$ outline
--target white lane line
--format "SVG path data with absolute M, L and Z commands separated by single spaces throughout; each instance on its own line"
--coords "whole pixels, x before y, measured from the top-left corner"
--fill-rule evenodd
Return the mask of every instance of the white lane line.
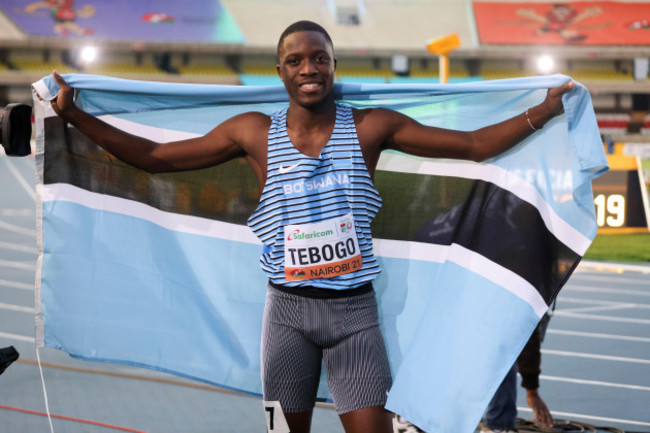
M 650 422 L 637 421 L 617 418 L 605 417 L 597 416 L 575 413 L 567 412 L 563 412 L 552 410 L 551 413 L 554 418 L 565 417 L 569 419 L 578 418 L 586 420 L 593 420 L 597 421 L 610 422 L 633 425 L 644 426 L 650 426 Z M 517 407 L 518 411 L 532 412 L 532 409 L 525 407 Z
M 35 343 L 35 341 L 34 337 L 25 336 L 21 335 L 0 332 L 0 338 L 5 338 L 13 340 L 22 341 L 31 343 Z
M 33 307 L 27 307 L 10 304 L 0 303 L 0 309 L 12 311 L 16 311 L 29 313 L 34 314 L 35 312 L 35 308 Z
M 559 296 L 558 301 L 559 306 L 561 306 L 565 303 L 574 303 L 592 305 L 615 305 L 630 304 L 625 302 L 599 300 L 583 298 L 579 298 L 565 297 L 561 295 Z M 650 309 L 650 304 L 640 303 L 634 303 L 635 307 L 638 308 Z
M 16 179 L 21 186 L 34 201 L 35 199 L 35 193 L 34 189 L 27 180 L 23 177 L 19 171 L 8 158 L 2 158 L 9 170 Z
M 25 262 L 13 261 L 1 260 L 0 258 L 0 267 L 6 267 L 32 271 L 34 270 L 36 265 L 35 262 Z
M 650 319 L 642 319 L 623 317 L 618 317 L 598 315 L 593 315 L 587 314 L 558 311 L 557 310 L 554 312 L 554 316 L 567 317 L 581 319 L 615 322 L 626 323 L 642 324 L 646 325 L 650 325 Z
M 621 282 L 633 284 L 647 284 L 645 275 L 632 276 L 631 274 L 624 274 L 627 276 L 621 276 L 621 272 L 614 275 L 610 272 L 598 272 L 597 274 L 580 272 L 579 268 L 571 277 L 571 280 L 585 279 L 588 280 L 595 280 L 601 282 L 621 283 Z M 635 266 L 635 269 L 640 266 L 650 271 L 650 266 L 644 264 Z
M 4 221 L 0 221 L 0 228 L 17 233 L 29 236 L 35 236 L 36 232 L 35 229 L 31 229 L 22 227 L 14 224 L 8 223 Z
M 1 209 L 0 211 L 0 215 L 2 216 L 19 217 L 33 217 L 35 213 L 35 209 Z
M 632 309 L 636 308 L 636 304 L 632 303 L 620 303 L 616 305 L 612 305 L 604 306 L 605 305 L 597 306 L 586 307 L 574 308 L 570 308 L 566 309 L 564 308 L 555 310 L 555 312 L 569 313 L 584 312 L 595 312 L 608 311 L 628 309 Z
M 579 384 L 599 386 L 607 387 L 628 389 L 633 390 L 650 391 L 650 387 L 648 386 L 633 385 L 592 380 L 587 380 L 571 378 L 563 377 L 540 375 L 540 379 L 551 381 L 566 382 L 575 384 Z
M 36 254 L 37 253 L 37 249 L 35 245 L 33 246 L 29 246 L 0 241 L 0 248 L 5 249 L 16 251 Z
M 8 287 L 13 288 L 18 288 L 18 289 L 34 291 L 35 290 L 35 286 L 33 284 L 29 284 L 12 281 L 1 279 L 0 280 L 0 286 Z
M 572 357 L 595 359 L 603 360 L 624 362 L 644 364 L 650 364 L 650 359 L 645 359 L 625 357 L 603 355 L 586 353 L 580 352 L 564 351 L 545 349 L 541 349 L 542 354 L 563 356 Z
M 570 291 L 576 291 L 587 292 L 600 293 L 623 294 L 635 295 L 642 296 L 650 296 L 650 290 L 646 291 L 630 289 L 614 289 L 602 288 L 590 286 L 566 285 L 562 290 L 563 292 Z
M 580 337 L 595 338 L 628 341 L 641 342 L 650 343 L 650 338 L 644 337 L 629 336 L 612 334 L 572 331 L 553 329 L 547 329 L 547 334 L 552 334 L 574 336 Z

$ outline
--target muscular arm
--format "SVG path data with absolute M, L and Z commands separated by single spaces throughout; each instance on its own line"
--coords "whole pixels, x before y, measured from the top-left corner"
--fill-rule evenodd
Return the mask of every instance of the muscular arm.
M 266 171 L 261 168 L 266 165 L 265 138 L 270 122 L 269 117 L 261 113 L 245 113 L 225 121 L 203 136 L 169 143 L 160 143 L 125 132 L 102 121 L 76 107 L 72 101 L 73 90 L 56 71 L 53 75 L 61 90 L 56 98 L 52 102 L 52 107 L 58 115 L 73 125 L 96 143 L 120 159 L 129 164 L 152 173 L 194 169 L 215 165 L 240 156 L 246 157 L 258 176 Z
M 528 122 L 524 113 L 497 124 L 492 125 L 473 131 L 465 132 L 425 126 L 404 115 L 393 111 L 380 109 L 359 110 L 355 116 L 359 137 L 369 170 L 373 171 L 381 151 L 385 149 L 393 149 L 417 156 L 462 159 L 481 161 L 494 156 L 515 145 L 534 132 Z M 535 128 L 540 129 L 547 122 L 562 111 L 561 96 L 574 87 L 573 81 L 549 90 L 544 101 L 528 110 L 530 121 Z

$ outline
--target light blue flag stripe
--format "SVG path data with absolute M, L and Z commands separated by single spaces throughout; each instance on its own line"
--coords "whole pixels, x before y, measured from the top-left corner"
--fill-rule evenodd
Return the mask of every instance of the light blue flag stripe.
M 253 242 L 165 227 L 158 219 L 131 215 L 115 207 L 105 209 L 59 195 L 56 185 L 42 185 L 43 220 L 42 255 L 40 290 L 42 317 L 37 334 L 44 331 L 44 343 L 85 359 L 127 363 L 162 370 L 251 394 L 260 394 L 259 348 L 265 279 L 256 265 L 261 247 Z M 498 278 L 510 280 L 509 272 L 471 264 L 479 261 L 452 245 L 436 257 L 413 253 L 418 249 L 405 242 L 405 255 L 378 255 L 383 271 L 375 285 L 395 381 L 387 406 L 431 432 L 472 432 L 490 398 L 534 328 L 541 314 L 510 287 L 521 285 L 516 278 L 503 286 Z M 558 217 L 589 240 L 596 234 L 590 180 L 607 167 L 587 91 L 580 85 L 564 98 L 565 114 L 552 120 L 544 129 L 488 164 L 504 169 L 533 186 Z M 236 113 L 253 110 L 269 113 L 287 104 L 282 87 L 206 86 L 134 82 L 100 77 L 73 75 L 65 77 L 79 91 L 79 104 L 95 115 L 109 115 L 147 126 L 200 134 Z M 444 85 L 337 85 L 337 97 L 354 106 L 383 106 L 401 111 L 424 123 L 457 129 L 474 129 L 515 115 L 544 98 L 545 89 L 567 81 L 565 76 Z M 50 77 L 34 84 L 35 91 L 47 101 L 58 91 Z M 39 126 L 48 107 L 36 101 Z M 39 156 L 44 150 L 42 131 L 37 131 Z M 330 398 L 323 380 L 318 396 Z

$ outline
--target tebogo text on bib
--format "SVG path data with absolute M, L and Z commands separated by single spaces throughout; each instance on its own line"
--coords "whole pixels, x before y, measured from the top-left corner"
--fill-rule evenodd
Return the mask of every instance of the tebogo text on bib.
M 285 264 L 285 277 L 287 281 L 305 280 L 319 278 L 328 278 L 353 272 L 361 268 L 362 259 L 352 213 L 343 216 L 315 223 L 290 225 L 284 226 Z

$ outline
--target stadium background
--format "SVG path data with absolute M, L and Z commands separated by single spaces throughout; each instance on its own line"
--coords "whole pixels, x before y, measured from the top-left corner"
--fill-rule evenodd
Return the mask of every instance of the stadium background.
M 564 15 L 555 10 L 560 3 L 533 1 L 524 2 L 468 0 L 237 0 L 141 1 L 1 0 L 0 5 L 0 104 L 31 101 L 30 84 L 52 71 L 89 73 L 134 79 L 223 84 L 279 84 L 275 70 L 275 48 L 278 36 L 287 25 L 303 18 L 321 23 L 332 35 L 338 60 L 337 80 L 364 82 L 437 82 L 439 78 L 439 58 L 426 50 L 427 40 L 456 33 L 462 45 L 450 53 L 449 82 L 537 75 L 544 73 L 563 73 L 584 84 L 590 91 L 604 138 L 627 144 L 626 152 L 643 156 L 646 180 L 648 176 L 648 147 L 633 144 L 650 142 L 650 84 L 647 79 L 650 48 L 650 3 L 639 1 L 588 1 L 568 2 Z M 535 64 L 543 54 L 553 59 L 555 64 L 543 72 Z M 86 61 L 81 52 L 86 45 L 97 48 L 95 61 Z
M 439 58 L 426 50 L 427 39 L 457 33 L 462 45 L 450 53 L 450 82 L 457 82 L 536 75 L 544 73 L 563 73 L 584 84 L 590 90 L 603 140 L 622 144 L 618 148 L 622 153 L 642 156 L 646 185 L 650 175 L 650 85 L 648 81 L 648 59 L 650 55 L 650 1 L 588 1 L 566 2 L 578 14 L 591 7 L 593 15 L 577 23 L 544 23 L 533 16 L 546 17 L 558 2 L 528 2 L 460 0 L 216 0 L 159 1 L 97 0 L 60 1 L 0 0 L 0 108 L 11 102 L 31 103 L 31 84 L 52 71 L 90 73 L 133 79 L 220 84 L 280 84 L 275 71 L 277 37 L 286 26 L 299 19 L 309 19 L 321 23 L 332 35 L 338 60 L 337 81 L 374 82 L 439 82 Z M 537 59 L 546 54 L 555 60 L 555 66 L 543 72 L 537 69 Z M 83 59 L 82 50 L 88 46 L 97 47 L 97 58 L 91 62 Z M 56 17 L 54 3 L 60 3 L 75 13 Z M 205 199 L 211 203 L 220 202 L 211 196 Z

